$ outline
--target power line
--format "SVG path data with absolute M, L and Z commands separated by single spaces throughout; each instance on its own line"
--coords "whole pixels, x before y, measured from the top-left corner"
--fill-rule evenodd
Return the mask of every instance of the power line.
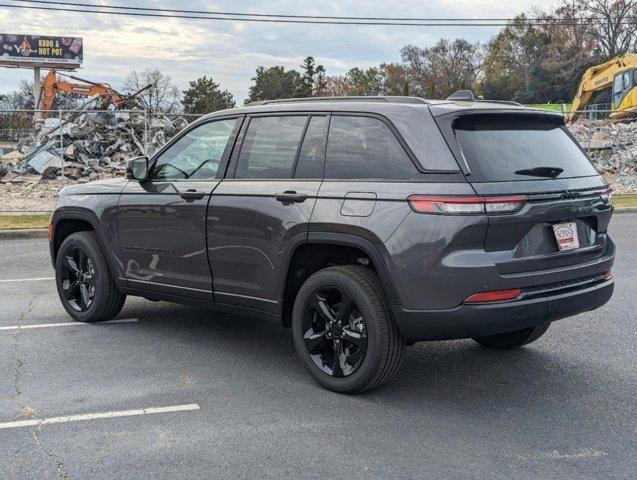
M 444 18 L 400 17 L 378 17 L 344 16 L 305 15 L 283 14 L 273 14 L 196 10 L 170 9 L 111 5 L 43 0 L 11 0 L 16 2 L 67 6 L 76 7 L 84 7 L 104 9 L 113 9 L 125 11 L 138 11 L 213 16 L 263 17 L 301 19 L 372 21 L 423 22 L 440 22 L 444 21 L 455 22 L 514 22 L 516 18 Z M 524 21 L 548 23 L 563 20 L 552 18 L 531 18 Z M 602 20 L 602 17 L 574 17 L 568 21 L 579 21 Z M 628 19 L 637 17 L 624 17 Z
M 22 9 L 63 12 L 85 13 L 142 17 L 171 18 L 202 20 L 230 21 L 247 22 L 272 23 L 303 24 L 352 25 L 406 26 L 432 27 L 471 26 L 487 27 L 500 26 L 509 26 L 511 22 L 503 22 L 499 19 L 476 20 L 472 19 L 430 19 L 425 23 L 418 22 L 414 23 L 402 21 L 347 21 L 315 20 L 310 17 L 301 17 L 306 19 L 266 18 L 253 18 L 229 16 L 214 16 L 221 14 L 189 15 L 180 15 L 169 13 L 144 13 L 137 11 L 118 11 L 96 10 L 102 8 L 122 9 L 123 7 L 86 4 L 81 4 L 57 2 L 50 2 L 63 5 L 95 8 L 95 10 L 87 10 L 83 8 L 64 8 L 29 5 L 18 5 L 0 4 L 0 7 Z M 552 19 L 548 21 L 538 19 L 526 20 L 522 21 L 524 25 L 546 25 L 547 23 L 568 26 L 586 25 L 589 20 L 583 21 L 567 21 Z M 169 10 L 155 9 L 152 11 L 167 12 Z M 132 7 L 125 7 L 130 9 L 139 10 Z M 451 23 L 437 23 L 442 21 Z M 30 0 L 16 0 L 20 1 L 32 1 Z

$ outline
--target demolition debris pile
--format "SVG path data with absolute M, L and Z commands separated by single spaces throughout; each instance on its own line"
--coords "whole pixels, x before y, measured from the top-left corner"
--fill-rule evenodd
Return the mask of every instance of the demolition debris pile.
M 599 120 L 591 122 L 586 121 L 576 122 L 567 127 L 577 139 L 583 148 L 587 150 L 596 168 L 606 179 L 612 183 L 615 193 L 637 193 L 637 120 L 629 122 L 616 122 Z
M 65 118 L 46 118 L 36 135 L 22 142 L 18 147 L 18 151 L 8 153 L 14 160 L 2 158 L 6 171 L 2 183 L 13 181 L 16 177 L 32 174 L 46 180 L 53 180 L 63 176 L 66 180 L 76 181 L 89 180 L 124 175 L 127 159 L 148 153 L 163 145 L 167 139 L 186 126 L 188 122 L 182 118 L 171 119 L 165 115 L 159 116 L 147 114 L 144 110 L 120 111 L 112 104 L 110 109 L 105 111 L 85 111 L 65 114 Z
M 40 128 L 20 140 L 15 148 L 0 156 L 0 192 L 3 202 L 2 210 L 51 210 L 54 206 L 59 190 L 68 183 L 80 183 L 98 179 L 124 175 L 127 159 L 140 155 L 152 153 L 189 123 L 185 118 L 158 114 L 150 114 L 142 108 L 123 110 L 110 103 L 105 110 L 103 104 L 98 111 L 89 109 L 73 113 L 64 111 L 61 120 L 56 117 L 45 119 Z M 582 120 L 567 126 L 583 147 L 588 151 L 598 171 L 611 182 L 616 193 L 637 193 L 637 121 L 621 123 L 607 120 L 592 121 Z M 24 123 L 31 128 L 31 119 L 30 115 Z

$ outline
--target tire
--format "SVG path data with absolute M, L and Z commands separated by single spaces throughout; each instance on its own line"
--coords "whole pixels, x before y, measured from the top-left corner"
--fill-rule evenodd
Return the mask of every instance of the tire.
M 55 266 L 57 291 L 63 306 L 69 315 L 77 321 L 91 323 L 109 320 L 120 312 L 124 304 L 126 297 L 118 289 L 109 271 L 105 256 L 94 232 L 84 231 L 72 234 L 64 240 L 57 254 Z
M 336 266 L 323 269 L 309 277 L 298 292 L 293 308 L 292 325 L 295 348 L 305 368 L 318 384 L 326 388 L 341 393 L 356 393 L 378 387 L 389 381 L 398 371 L 405 349 L 405 344 L 390 314 L 378 276 L 373 271 L 361 266 Z M 343 318 L 342 327 L 331 324 L 328 319 Z M 321 301 L 331 307 L 327 313 L 321 308 Z M 319 346 L 314 348 L 314 341 Z M 341 334 L 339 342 L 339 327 Z
M 486 347 L 495 349 L 506 350 L 516 348 L 532 343 L 543 335 L 550 326 L 551 322 L 546 322 L 530 328 L 494 335 L 476 338 L 473 340 Z

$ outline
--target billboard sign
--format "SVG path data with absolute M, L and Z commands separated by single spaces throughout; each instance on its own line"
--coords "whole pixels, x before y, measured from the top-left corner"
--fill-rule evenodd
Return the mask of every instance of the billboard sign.
M 83 61 L 83 38 L 73 37 L 40 36 L 21 34 L 8 34 L 0 33 L 0 65 L 7 66 L 13 66 L 30 68 L 36 66 L 74 69 L 79 67 Z

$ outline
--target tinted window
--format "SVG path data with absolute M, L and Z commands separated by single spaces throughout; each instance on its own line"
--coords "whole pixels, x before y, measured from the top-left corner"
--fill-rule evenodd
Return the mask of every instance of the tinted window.
M 197 179 L 210 179 L 215 178 L 220 162 L 237 119 L 230 119 L 206 123 L 197 127 L 181 137 L 159 156 L 154 167 L 153 179 L 162 180 Z
M 619 104 L 622 97 L 623 91 L 623 75 L 619 74 L 614 77 L 613 94 L 613 101 L 616 107 Z
M 295 178 L 303 178 L 314 179 L 323 177 L 325 151 L 328 120 L 326 116 L 312 116 L 304 137 L 295 172 Z
M 378 119 L 369 117 L 333 116 L 331 120 L 327 151 L 327 160 L 325 177 L 332 179 L 384 179 L 395 180 L 412 178 L 418 172 L 394 134 L 386 124 Z
M 298 149 L 307 120 L 307 116 L 276 116 L 274 117 L 256 117 L 251 119 L 243 141 L 236 169 L 235 178 L 284 179 L 292 177 Z
M 568 134 L 565 127 L 547 119 L 517 116 L 491 115 L 487 116 L 470 116 L 458 119 L 454 126 L 457 139 L 471 171 L 468 180 L 477 182 L 521 180 L 534 180 L 542 177 L 522 173 L 521 171 L 541 167 L 561 168 L 563 172 L 557 178 L 595 175 L 596 172 L 586 156 Z

